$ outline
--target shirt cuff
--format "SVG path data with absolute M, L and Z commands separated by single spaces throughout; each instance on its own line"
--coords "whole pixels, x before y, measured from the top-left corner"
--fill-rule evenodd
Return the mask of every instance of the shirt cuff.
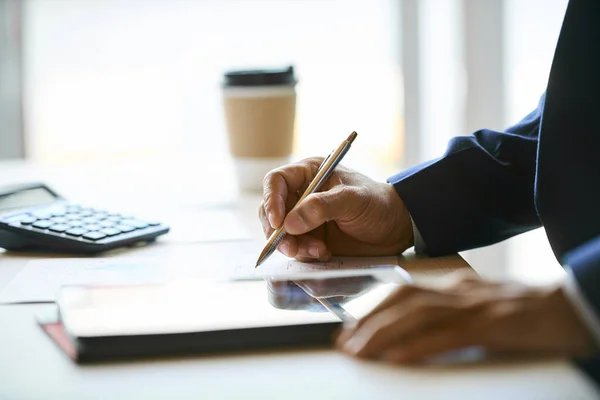
M 421 235 L 412 218 L 411 216 L 412 232 L 413 230 L 414 246 L 415 252 L 418 254 L 425 254 L 426 252 L 426 247 Z
M 600 347 L 600 320 L 584 296 L 572 271 L 569 266 L 564 266 L 567 273 L 565 281 L 563 283 L 563 287 L 564 291 L 574 308 L 576 313 L 580 316 L 586 326 L 589 330 L 597 346 Z

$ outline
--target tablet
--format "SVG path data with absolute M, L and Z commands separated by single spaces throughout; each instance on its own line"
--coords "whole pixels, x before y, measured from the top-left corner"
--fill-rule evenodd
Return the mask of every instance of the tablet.
M 117 358 L 245 350 L 286 346 L 327 345 L 331 343 L 333 331 L 343 322 L 350 323 L 367 313 L 386 296 L 411 278 L 398 266 L 383 266 L 369 269 L 344 271 L 320 271 L 285 277 L 268 277 L 256 280 L 222 281 L 200 280 L 162 284 L 104 287 L 71 286 L 62 288 L 57 299 L 60 321 L 54 324 L 43 324 L 45 331 L 74 359 L 80 362 Z

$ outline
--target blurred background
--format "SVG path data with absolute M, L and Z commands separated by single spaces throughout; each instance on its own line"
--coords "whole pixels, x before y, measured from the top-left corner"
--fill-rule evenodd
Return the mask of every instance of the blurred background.
M 207 166 L 227 165 L 229 159 L 220 90 L 223 71 L 234 68 L 294 66 L 299 80 L 294 158 L 325 154 L 353 129 L 360 133 L 360 140 L 344 162 L 380 180 L 403 168 L 442 154 L 450 137 L 464 135 L 483 127 L 502 130 L 532 110 L 543 93 L 567 0 L 103 0 L 0 0 L 0 158 L 23 158 L 45 166 L 111 165 L 121 163 L 165 163 L 173 159 L 194 159 Z M 512 276 L 542 284 L 561 275 L 541 229 L 495 246 L 463 254 L 468 260 L 484 268 L 489 277 Z

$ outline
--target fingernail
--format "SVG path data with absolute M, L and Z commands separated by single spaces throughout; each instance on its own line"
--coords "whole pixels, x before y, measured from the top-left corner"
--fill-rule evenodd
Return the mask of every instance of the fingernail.
M 356 338 L 357 337 L 352 337 L 343 344 L 343 350 L 346 352 L 350 354 L 355 355 L 359 352 L 362 347 L 361 341 Z
M 272 211 L 269 211 L 267 215 L 268 219 L 269 222 L 272 228 L 275 229 L 277 228 L 274 223 L 273 221 L 274 219 L 274 215 Z
M 288 232 L 293 234 L 298 233 L 304 233 L 305 228 L 305 224 L 301 217 L 295 212 L 291 212 L 286 218 L 286 229 Z
M 308 251 L 309 255 L 314 258 L 319 258 L 319 251 L 318 246 L 314 245 L 310 245 Z
M 349 331 L 354 330 L 357 324 L 357 321 L 351 320 L 345 320 L 342 325 L 342 328 L 345 330 Z
M 285 242 L 281 244 L 279 248 L 281 252 L 287 256 L 289 256 L 289 247 L 288 243 L 285 243 Z

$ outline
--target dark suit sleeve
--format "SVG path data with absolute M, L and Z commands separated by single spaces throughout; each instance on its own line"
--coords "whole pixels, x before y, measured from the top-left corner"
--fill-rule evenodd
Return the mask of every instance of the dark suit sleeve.
M 467 137 L 457 137 L 451 140 L 446 153 L 440 158 L 406 170 L 388 179 L 405 203 L 426 246 L 428 254 L 436 256 L 492 244 L 541 225 L 534 204 L 534 188 L 538 135 L 544 100 L 542 96 L 538 108 L 516 125 L 502 132 L 483 129 Z
M 564 257 L 563 264 L 568 266 L 571 270 L 579 288 L 581 294 L 594 313 L 597 321 L 600 317 L 600 235 L 567 253 Z M 578 364 L 598 382 L 600 382 L 600 357 L 596 357 L 595 359 L 583 360 L 578 361 Z

